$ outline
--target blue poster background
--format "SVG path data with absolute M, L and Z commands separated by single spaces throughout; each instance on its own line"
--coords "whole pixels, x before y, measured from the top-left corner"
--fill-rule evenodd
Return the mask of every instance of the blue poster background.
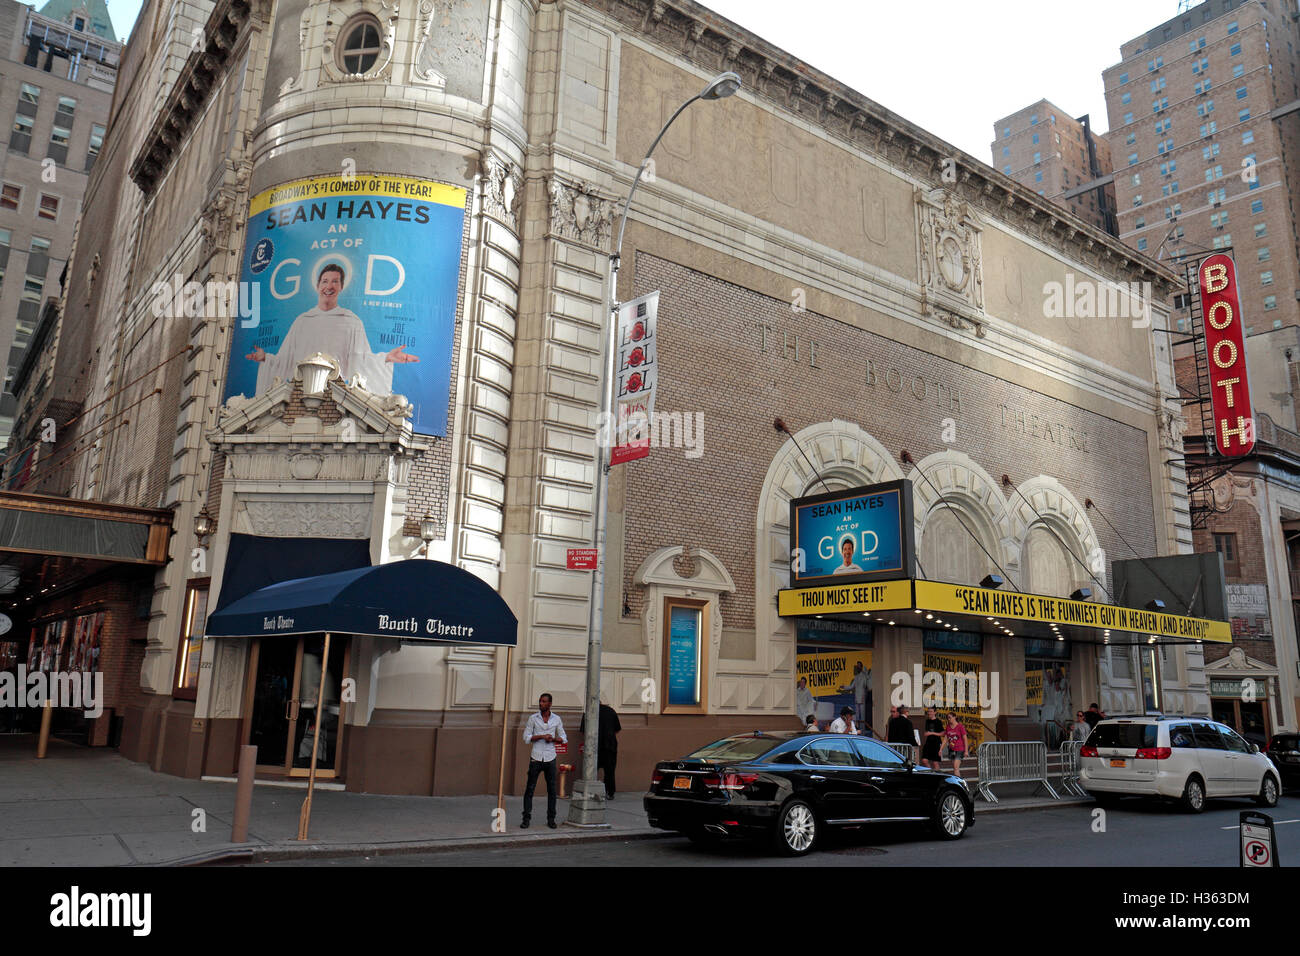
M 805 552 L 806 570 L 794 574 L 794 581 L 835 575 L 837 568 L 845 567 L 842 546 L 846 538 L 853 542 L 849 565 L 854 569 L 841 572 L 847 574 L 902 570 L 903 552 L 900 511 L 901 492 L 894 490 L 799 506 L 795 511 L 795 543 Z
M 698 672 L 701 612 L 695 608 L 672 605 L 670 609 L 668 667 L 668 704 L 690 706 L 700 704 Z
M 255 325 L 243 318 L 236 321 L 224 399 L 236 395 L 252 396 L 258 391 L 260 362 L 245 357 L 259 348 L 266 355 L 265 372 L 294 367 L 306 354 L 276 358 L 295 321 L 304 323 L 295 335 L 301 352 L 326 338 L 311 335 L 313 323 L 335 322 L 334 342 L 359 319 L 365 336 L 353 357 L 337 356 L 345 374 L 361 372 L 371 392 L 402 394 L 413 406 L 413 428 L 417 433 L 445 436 L 464 219 L 465 190 L 430 181 L 382 174 L 358 174 L 349 180 L 339 176 L 312 177 L 268 189 L 252 199 L 240 280 L 257 284 L 259 311 Z M 309 312 L 321 309 L 317 286 L 324 266 L 341 265 L 345 278 L 335 306 L 356 317 L 336 312 L 324 319 Z M 418 362 L 388 362 L 386 356 L 401 346 L 401 354 L 418 357 Z M 269 387 L 270 374 L 263 374 L 262 391 Z M 332 349 L 323 343 L 318 350 L 329 353 Z

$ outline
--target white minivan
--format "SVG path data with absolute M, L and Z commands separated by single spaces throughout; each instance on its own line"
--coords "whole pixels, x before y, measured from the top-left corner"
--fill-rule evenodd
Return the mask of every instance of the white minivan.
M 1277 770 L 1263 753 L 1228 727 L 1204 717 L 1146 715 L 1108 718 L 1097 723 L 1080 750 L 1080 784 L 1103 805 L 1123 795 L 1145 795 L 1179 800 L 1189 812 L 1201 812 L 1207 797 L 1253 797 L 1262 807 L 1275 807 L 1279 792 Z

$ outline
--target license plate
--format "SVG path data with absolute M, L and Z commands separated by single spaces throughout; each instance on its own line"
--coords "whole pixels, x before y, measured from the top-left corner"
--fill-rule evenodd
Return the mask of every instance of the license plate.
M 1115 767 L 1122 768 L 1126 766 L 1126 759 L 1110 759 L 1110 767 Z
M 691 777 L 687 776 L 678 776 L 674 778 L 673 787 L 675 789 L 690 789 L 692 782 Z

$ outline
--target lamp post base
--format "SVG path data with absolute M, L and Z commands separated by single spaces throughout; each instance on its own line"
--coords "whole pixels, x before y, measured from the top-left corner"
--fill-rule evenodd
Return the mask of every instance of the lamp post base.
M 610 828 L 605 819 L 605 795 L 604 784 L 597 780 L 578 780 L 574 782 L 572 797 L 569 806 L 569 814 L 566 825 L 588 828 Z

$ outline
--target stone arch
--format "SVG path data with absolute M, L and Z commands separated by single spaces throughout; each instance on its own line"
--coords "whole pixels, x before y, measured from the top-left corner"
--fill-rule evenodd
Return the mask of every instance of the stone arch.
M 1008 574 L 1018 575 L 1018 549 L 1013 547 L 1007 516 L 1006 502 L 996 482 L 978 463 L 960 451 L 948 449 L 930 455 L 915 464 L 906 477 L 912 480 L 916 543 L 919 555 L 925 545 L 925 532 L 928 525 L 945 526 L 954 511 L 961 515 L 961 520 Z M 981 551 L 980 557 L 985 564 L 991 563 Z M 935 577 L 935 570 L 927 568 L 925 573 Z M 997 567 L 989 567 L 987 572 L 998 573 Z M 979 583 L 978 579 L 956 583 Z M 925 576 L 918 567 L 918 576 Z
M 789 437 L 775 454 L 764 479 L 757 506 L 755 536 L 755 612 L 757 671 L 773 675 L 772 702 L 775 707 L 787 702 L 793 708 L 792 691 L 795 647 L 793 625 L 777 616 L 776 591 L 790 586 L 789 506 L 792 499 L 824 490 L 817 475 L 825 476 L 832 490 L 899 479 L 904 476 L 891 455 L 877 439 L 852 422 L 836 420 L 809 425 L 794 436 L 811 461 L 811 467 Z
M 1106 586 L 1107 594 L 1096 594 L 1097 584 L 1077 561 L 1069 560 L 1074 585 L 1092 588 L 1096 600 L 1110 600 L 1110 584 L 1106 575 L 1106 556 L 1084 507 L 1057 478 L 1041 474 L 1023 481 L 1008 497 L 1008 514 L 1012 536 L 1016 542 L 1017 563 L 1021 561 L 1032 531 L 1040 528 L 1048 530 L 1087 567 L 1089 572 Z

